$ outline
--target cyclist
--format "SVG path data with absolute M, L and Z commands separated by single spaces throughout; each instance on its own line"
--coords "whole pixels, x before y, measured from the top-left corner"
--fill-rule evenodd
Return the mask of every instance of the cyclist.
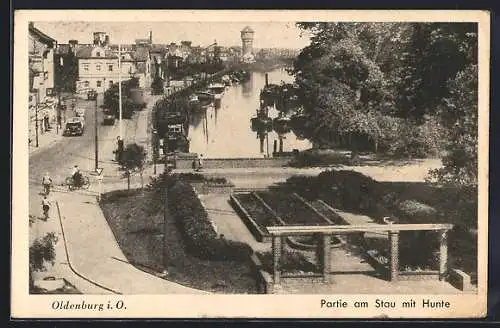
M 77 165 L 75 165 L 72 170 L 71 177 L 72 175 L 73 182 L 75 187 L 79 187 L 81 186 L 81 182 L 82 178 L 80 171 Z
M 42 184 L 44 189 L 44 193 L 47 195 L 49 194 L 51 185 L 52 184 L 52 180 L 48 172 L 46 172 L 42 179 Z
M 49 216 L 49 212 L 51 203 L 50 202 L 45 195 L 42 201 L 42 208 L 45 220 L 47 220 Z

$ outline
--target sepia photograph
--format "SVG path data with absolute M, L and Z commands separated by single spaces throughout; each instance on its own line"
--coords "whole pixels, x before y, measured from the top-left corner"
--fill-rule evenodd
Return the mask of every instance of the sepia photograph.
M 112 11 L 22 10 L 15 13 L 13 156 L 12 277 L 11 301 L 13 317 L 337 317 L 477 317 L 486 316 L 488 211 L 489 13 L 480 11 L 193 11 Z

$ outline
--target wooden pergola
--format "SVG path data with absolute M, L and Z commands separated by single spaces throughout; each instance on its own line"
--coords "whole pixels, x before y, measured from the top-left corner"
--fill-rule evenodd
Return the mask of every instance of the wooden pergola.
M 271 226 L 266 228 L 272 237 L 273 269 L 273 283 L 279 286 L 281 273 L 279 267 L 285 238 L 290 236 L 321 235 L 321 256 L 320 260 L 323 279 L 327 282 L 330 270 L 330 257 L 331 239 L 333 235 L 369 232 L 388 232 L 391 252 L 390 275 L 391 281 L 397 281 L 399 272 L 399 235 L 401 231 L 436 231 L 440 232 L 440 246 L 439 251 L 440 255 L 439 274 L 439 279 L 443 280 L 447 274 L 448 268 L 448 244 L 447 239 L 449 230 L 453 228 L 453 224 L 372 224 L 368 225 L 339 225 L 317 226 Z

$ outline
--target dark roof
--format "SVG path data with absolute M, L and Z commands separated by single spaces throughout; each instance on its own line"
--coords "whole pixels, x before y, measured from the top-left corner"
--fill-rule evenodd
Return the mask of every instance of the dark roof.
M 137 63 L 137 71 L 140 73 L 146 73 L 146 63 L 144 63 L 140 62 L 142 63 Z
M 249 32 L 253 33 L 254 31 L 253 29 L 248 26 L 247 26 L 240 32 Z
M 53 46 L 57 41 L 46 34 L 42 32 L 36 28 L 34 26 L 31 22 L 29 25 L 29 33 L 33 36 L 35 37 L 42 42 L 50 46 Z
M 55 54 L 61 55 L 65 55 L 71 52 L 71 48 L 69 44 L 59 44 L 55 51 Z
M 147 61 L 149 57 L 149 49 L 148 49 L 144 47 L 138 47 L 134 53 L 133 54 L 134 59 L 137 61 Z
M 85 46 L 78 49 L 77 49 L 76 53 L 76 57 L 79 58 L 98 58 L 96 57 L 92 57 L 92 50 L 95 48 L 91 46 Z M 104 48 L 105 53 L 105 57 L 102 58 L 116 58 L 118 57 L 109 50 L 105 49 Z
M 135 42 L 136 44 L 141 43 L 145 43 L 149 44 L 150 42 L 150 40 L 148 39 L 136 39 Z
M 151 58 L 154 63 L 162 62 L 163 56 L 161 53 L 151 53 Z

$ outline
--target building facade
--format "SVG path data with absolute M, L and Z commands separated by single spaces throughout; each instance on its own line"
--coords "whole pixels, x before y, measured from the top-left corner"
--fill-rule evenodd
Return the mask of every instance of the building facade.
M 35 28 L 31 22 L 29 25 L 29 42 L 28 47 L 29 69 L 29 76 L 30 104 L 35 104 L 44 103 L 47 97 L 53 96 L 55 92 L 55 78 L 54 55 L 55 48 L 57 47 L 57 41 Z
M 111 52 L 111 51 L 100 46 L 86 46 L 78 49 L 76 53 L 76 56 L 78 60 L 78 79 L 76 83 L 76 91 L 80 93 L 95 89 L 98 93 L 102 93 L 108 89 L 114 83 L 118 82 L 119 74 L 118 67 L 118 57 Z M 129 70 L 128 66 L 122 66 L 122 72 Z M 129 75 L 124 75 L 121 79 L 126 79 Z

